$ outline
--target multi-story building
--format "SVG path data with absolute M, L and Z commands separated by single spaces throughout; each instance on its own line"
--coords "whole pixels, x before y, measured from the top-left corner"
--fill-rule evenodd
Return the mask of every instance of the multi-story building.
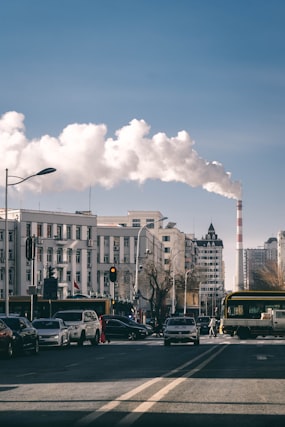
M 85 211 L 78 211 L 74 214 L 68 213 L 25 210 L 8 210 L 9 242 L 9 294 L 25 295 L 35 290 L 39 294 L 43 294 L 43 284 L 50 268 L 54 269 L 55 275 L 58 280 L 58 298 L 66 298 L 79 288 L 82 294 L 118 297 L 124 299 L 132 299 L 135 273 L 138 235 L 140 229 L 139 255 L 138 260 L 142 265 L 146 258 L 151 256 L 154 261 L 163 265 L 163 245 L 153 232 L 157 232 L 161 225 L 162 216 L 160 213 L 150 218 L 146 217 L 139 222 L 130 220 L 130 227 L 126 223 L 110 221 L 109 225 L 97 225 L 97 216 Z M 0 283 L 1 297 L 4 297 L 5 277 L 5 222 L 0 220 Z M 118 279 L 116 289 L 109 279 L 109 270 L 112 265 L 117 265 Z M 26 242 L 29 237 L 33 238 L 34 252 L 31 260 L 26 259 Z
M 285 231 L 280 230 L 277 235 L 277 242 L 278 262 L 278 270 L 279 274 L 283 281 L 284 284 L 285 282 Z
M 8 209 L 9 242 L 9 294 L 25 295 L 35 290 L 39 294 L 43 294 L 44 279 L 48 276 L 49 268 L 53 268 L 58 281 L 58 298 L 65 298 L 73 294 L 79 289 L 82 294 L 97 296 L 106 296 L 126 301 L 133 300 L 138 289 L 146 292 L 149 287 L 144 269 L 147 264 L 152 262 L 169 273 L 172 286 L 167 303 L 172 310 L 181 309 L 186 302 L 187 308 L 199 303 L 193 291 L 187 293 L 186 300 L 182 296 L 188 288 L 185 275 L 185 288 L 181 290 L 181 278 L 195 266 L 201 267 L 205 278 L 200 287 L 200 300 L 210 306 L 209 299 L 214 299 L 223 292 L 224 285 L 222 253 L 223 245 L 211 223 L 206 237 L 199 240 L 193 235 L 186 234 L 180 231 L 173 222 L 168 222 L 164 228 L 163 223 L 166 218 L 158 211 L 129 211 L 126 216 L 97 216 L 88 211 L 79 211 L 72 213 L 27 210 L 23 209 L 15 210 Z M 0 296 L 4 297 L 5 277 L 5 258 L 4 254 L 5 244 L 5 227 L 4 220 L 0 221 Z M 33 240 L 35 249 L 34 256 L 30 261 L 26 257 L 26 241 L 31 236 Z M 117 267 L 117 279 L 115 286 L 110 280 L 109 272 L 112 265 Z
M 30 286 L 36 287 L 37 293 L 43 293 L 43 284 L 44 278 L 48 277 L 48 269 L 52 267 L 58 280 L 58 289 L 59 297 L 64 298 L 73 292 L 75 282 L 79 285 L 82 293 L 89 294 L 96 282 L 97 262 L 97 250 L 96 246 L 97 236 L 97 216 L 78 212 L 74 214 L 54 212 L 25 210 L 8 210 L 9 236 L 9 294 L 26 295 L 30 290 Z M 26 259 L 26 242 L 28 237 L 33 237 L 34 255 L 30 261 Z M 1 279 L 0 288 L 3 296 L 4 283 Z M 0 241 L 3 245 L 0 251 L 4 249 L 4 241 Z M 3 264 L 1 271 L 5 268 Z
M 277 238 L 271 237 L 264 244 L 263 248 L 256 248 L 248 249 L 250 248 L 244 250 L 244 275 L 245 289 L 249 290 L 253 287 L 254 283 L 254 273 L 258 271 L 261 267 L 265 266 L 268 261 L 272 261 L 277 263 L 277 256 L 280 257 L 277 254 Z
M 211 222 L 207 234 L 201 239 L 194 239 L 193 242 L 196 249 L 196 267 L 200 270 L 201 280 L 199 292 L 200 292 L 200 309 L 202 314 L 211 315 L 220 314 L 221 306 L 221 301 L 224 295 L 224 272 L 223 249 L 223 242 L 216 233 L 212 223 Z

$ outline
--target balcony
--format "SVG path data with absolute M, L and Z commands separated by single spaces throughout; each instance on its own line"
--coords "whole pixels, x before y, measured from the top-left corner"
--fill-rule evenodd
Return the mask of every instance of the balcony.
M 54 236 L 54 240 L 55 240 L 57 245 L 65 245 L 67 243 L 67 239 L 65 239 L 60 236 L 56 236 L 58 235 Z

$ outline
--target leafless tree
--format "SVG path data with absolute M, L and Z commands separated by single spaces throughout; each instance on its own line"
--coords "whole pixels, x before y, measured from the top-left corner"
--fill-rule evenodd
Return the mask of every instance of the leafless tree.
M 285 289 L 283 280 L 278 270 L 277 263 L 273 261 L 267 261 L 263 266 L 255 270 L 252 274 L 253 280 L 251 286 L 250 284 L 250 289 L 255 290 L 283 290 Z

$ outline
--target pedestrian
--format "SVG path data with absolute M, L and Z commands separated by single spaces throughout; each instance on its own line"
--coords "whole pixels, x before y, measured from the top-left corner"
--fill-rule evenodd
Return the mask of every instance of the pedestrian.
M 102 314 L 99 319 L 101 324 L 101 331 L 100 342 L 103 343 L 107 342 L 110 343 L 110 339 L 107 337 L 106 332 L 106 328 L 107 324 L 105 319 L 104 318 Z
M 216 319 L 215 317 L 211 317 L 209 325 L 209 337 L 213 336 L 215 337 L 217 336 L 216 325 Z

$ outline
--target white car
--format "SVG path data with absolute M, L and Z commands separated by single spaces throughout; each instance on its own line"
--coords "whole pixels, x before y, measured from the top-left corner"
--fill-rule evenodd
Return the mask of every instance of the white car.
M 85 343 L 84 342 L 89 340 L 92 345 L 98 345 L 100 341 L 101 331 L 101 327 L 99 319 L 97 314 L 94 310 L 84 309 L 77 309 L 72 310 L 65 310 L 59 311 L 53 315 L 53 318 L 61 318 L 70 328 L 70 341 L 75 342 L 81 346 Z
M 37 330 L 39 335 L 39 345 L 43 347 L 55 346 L 56 347 L 68 347 L 70 344 L 70 328 L 66 325 L 62 319 L 58 318 L 38 318 L 40 319 L 35 319 L 32 323 Z
M 168 319 L 168 320 L 165 326 L 164 333 L 164 345 L 168 346 L 172 343 L 185 343 L 192 342 L 197 346 L 200 342 L 200 333 L 199 329 L 196 324 L 195 319 L 191 317 L 172 317 Z

